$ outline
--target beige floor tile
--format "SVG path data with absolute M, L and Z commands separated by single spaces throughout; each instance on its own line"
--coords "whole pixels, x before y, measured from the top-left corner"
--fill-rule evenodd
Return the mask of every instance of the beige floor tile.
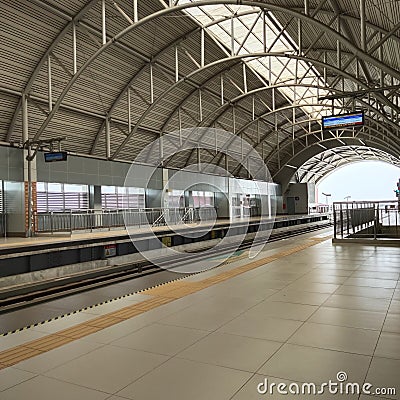
M 400 359 L 400 334 L 396 333 L 382 332 L 381 336 L 380 336 L 376 350 L 374 355 L 380 357 L 392 358 L 396 359 Z
M 0 351 L 3 351 L 15 347 L 42 337 L 46 336 L 46 333 L 36 331 L 32 329 L 28 329 L 23 331 L 14 333 L 9 335 L 0 337 Z
M 253 307 L 244 314 L 245 315 L 256 317 L 270 317 L 282 319 L 296 320 L 301 321 L 305 321 L 316 311 L 318 307 L 309 305 L 300 304 L 283 302 L 271 301 L 267 299 Z
M 388 313 L 386 317 L 385 323 L 383 329 L 383 331 L 388 332 L 399 333 L 400 335 L 400 314 L 394 314 Z
M 347 280 L 347 276 L 344 276 L 330 275 L 313 270 L 313 271 L 307 274 L 303 277 L 296 281 L 298 283 L 308 283 L 312 282 L 321 283 L 326 283 L 330 284 L 339 285 L 343 284 L 344 281 Z
M 358 310 L 341 309 L 330 307 L 320 307 L 309 320 L 308 322 L 349 327 L 369 329 L 377 330 L 381 330 L 386 314 L 382 312 L 381 313 Z
M 400 300 L 395 300 L 394 298 L 391 303 L 389 309 L 389 313 L 391 313 L 400 314 Z
M 274 301 L 294 303 L 309 305 L 313 305 L 318 306 L 322 304 L 329 298 L 330 294 L 321 293 L 317 293 L 301 291 L 291 289 L 293 290 L 283 290 L 269 297 L 269 300 Z
M 126 336 L 113 342 L 112 345 L 167 355 L 173 355 L 191 345 L 209 333 L 204 331 L 169 325 L 165 325 L 156 323 L 145 327 Z
M 221 333 L 217 332 L 205 337 L 182 352 L 178 354 L 178 358 L 183 358 L 201 362 L 245 371 L 254 372 L 272 356 L 282 344 L 276 342 L 251 338 Z
M 227 315 L 225 312 L 221 311 L 217 312 L 211 309 L 206 312 L 196 312 L 196 307 L 190 308 L 166 317 L 160 320 L 159 323 L 196 329 L 204 330 L 209 331 L 213 331 L 217 329 L 225 324 L 234 318 L 231 314 Z
M 339 285 L 327 283 L 323 283 L 309 282 L 307 283 L 303 281 L 303 282 L 296 281 L 288 286 L 287 286 L 286 290 L 294 290 L 310 292 L 331 294 L 335 292 L 339 287 Z
M 38 400 L 70 400 L 74 399 L 78 400 L 104 400 L 110 396 L 108 394 L 86 388 L 86 387 L 76 385 L 42 376 L 38 376 L 29 380 L 28 380 L 1 393 L 1 400 L 19 400 L 23 399 Z
M 372 355 L 374 351 L 380 332 L 371 330 L 359 329 L 339 326 L 327 325 L 310 323 L 306 323 L 289 339 L 289 343 L 306 346 L 315 347 L 352 353 L 367 355 Z
M 144 374 L 167 360 L 166 356 L 113 346 L 107 345 L 66 363 L 46 373 L 46 376 L 67 382 L 112 394 L 126 386 Z
M 365 378 L 369 365 L 371 357 L 367 356 L 323 349 L 300 346 L 290 344 L 286 344 L 273 355 L 267 363 L 263 365 L 257 373 L 262 375 L 280 378 L 300 382 L 311 382 L 318 384 L 331 380 L 335 380 L 338 372 L 343 371 L 347 373 L 349 381 L 354 382 L 363 382 Z
M 396 388 L 396 395 L 385 395 L 385 397 L 392 399 L 400 399 L 400 360 L 390 359 L 384 358 L 374 357 L 371 364 L 366 380 L 369 383 L 373 385 L 373 391 L 377 388 Z
M 32 378 L 36 376 L 36 374 L 30 372 L 19 370 L 13 367 L 12 367 L 0 370 L 0 392 L 19 384 Z M 1 395 L 0 393 L 0 398 L 2 398 Z
M 230 399 L 251 376 L 250 373 L 207 364 L 200 363 L 188 360 L 173 358 L 116 394 L 131 399 L 162 400 L 198 400 L 211 399 L 226 400 Z
M 374 298 L 378 298 L 391 299 L 393 295 L 394 289 L 383 288 L 375 287 L 355 286 L 349 285 L 343 285 L 334 293 L 337 295 L 343 295 L 354 296 Z
M 370 287 L 387 288 L 392 289 L 396 288 L 397 280 L 374 279 L 372 278 L 356 278 L 350 277 L 349 279 L 345 281 L 344 285 L 361 286 Z
M 266 317 L 249 316 L 243 315 L 236 318 L 232 321 L 226 324 L 219 329 L 219 332 L 222 332 L 241 336 L 250 337 L 274 341 L 280 342 L 284 342 L 301 326 L 302 322 L 300 321 L 289 320 Z
M 371 271 L 357 270 L 359 271 L 355 271 L 352 275 L 352 277 L 357 278 L 367 278 L 382 279 L 397 280 L 400 278 L 400 274 L 396 272 L 387 272 L 375 271 Z
M 390 299 L 381 299 L 353 296 L 339 295 L 333 294 L 323 305 L 326 307 L 330 307 L 339 308 L 360 310 L 380 312 L 387 312 L 390 303 Z
M 102 346 L 102 344 L 88 342 L 81 340 L 77 340 L 50 351 L 44 353 L 16 364 L 15 368 L 39 374 L 41 374 L 74 359 L 90 352 Z

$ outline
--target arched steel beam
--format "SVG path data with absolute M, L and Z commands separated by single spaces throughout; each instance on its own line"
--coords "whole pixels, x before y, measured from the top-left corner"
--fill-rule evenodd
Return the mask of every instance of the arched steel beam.
M 300 105 L 290 105 L 281 107 L 263 114 L 262 116 L 265 117 L 271 116 L 277 113 L 295 108 L 300 107 Z M 371 119 L 372 123 L 377 123 L 386 133 L 389 138 L 392 137 L 393 139 L 392 143 L 395 145 L 397 137 L 390 129 L 379 121 Z M 299 121 L 294 124 L 290 121 L 286 121 L 278 126 L 279 129 L 286 125 L 293 126 L 301 125 L 306 123 L 308 124 L 311 122 L 319 122 L 319 119 L 309 119 L 307 120 Z M 265 133 L 262 137 L 259 142 L 255 144 L 255 148 L 259 146 L 262 142 L 266 140 L 269 135 L 276 131 L 273 129 Z M 257 120 L 253 120 L 246 124 L 235 133 L 238 135 L 256 121 Z M 306 106 L 321 107 L 324 105 L 318 104 L 302 104 L 301 106 L 305 107 Z M 213 160 L 218 157 L 219 154 L 215 155 Z M 245 159 L 248 157 L 248 154 L 244 155 Z M 375 112 L 377 111 L 373 108 L 369 107 Z M 369 115 L 365 117 L 369 120 Z M 311 134 L 315 134 L 315 132 L 311 132 Z M 275 151 L 279 150 L 276 147 Z
M 300 141 L 309 136 L 318 138 L 318 134 L 323 136 L 323 131 L 320 129 L 308 133 L 296 136 L 294 140 L 288 137 L 284 140 L 280 141 L 278 145 L 273 148 L 265 159 L 266 163 L 270 162 L 277 152 L 282 153 L 289 148 L 289 152 L 292 152 L 293 146 L 296 146 L 296 143 L 300 143 L 303 148 L 307 147 Z M 400 147 L 396 140 L 398 139 L 394 137 L 388 141 L 382 140 L 376 137 L 375 139 L 379 140 L 384 144 L 392 147 L 388 147 L 399 152 L 400 155 Z M 368 132 L 372 131 L 379 135 L 385 135 L 373 127 L 367 125 Z M 367 136 L 367 132 L 358 132 L 358 136 L 351 136 L 352 140 L 360 140 L 359 136 L 363 135 L 365 133 Z M 296 126 L 304 124 L 309 123 L 308 119 L 307 121 L 299 121 L 292 125 Z M 334 137 L 329 137 L 329 138 L 340 142 L 342 140 L 342 136 Z M 231 173 L 235 174 L 238 169 L 238 174 L 241 168 L 237 168 Z M 368 137 L 363 140 L 370 142 L 372 138 Z M 248 153 L 243 157 L 244 161 L 249 157 Z M 254 147 L 256 148 L 265 138 L 264 138 Z M 384 129 L 386 127 L 380 126 Z M 313 142 L 309 145 L 312 146 Z
M 291 149 L 293 142 L 295 143 L 309 136 L 317 137 L 324 133 L 321 128 L 314 131 L 296 136 L 294 141 L 288 137 L 287 140 L 281 141 L 279 145 L 279 150 L 276 146 L 272 151 L 271 149 L 270 155 L 265 158 L 265 162 L 269 162 L 277 151 L 283 151 L 287 148 Z M 397 152 L 397 154 L 400 154 L 400 144 L 396 141 L 396 137 L 387 140 L 379 139 L 377 136 L 373 139 L 378 140 L 383 142 L 383 148 L 387 145 L 388 153 L 391 154 L 391 151 Z M 351 139 L 356 140 L 363 138 L 364 141 L 369 142 L 372 140 L 371 137 L 364 138 L 364 134 L 367 135 L 371 131 L 378 135 L 384 135 L 387 137 L 385 134 L 379 131 L 374 127 L 370 125 L 366 125 L 365 127 L 368 132 L 363 131 L 359 131 L 357 136 L 352 136 Z M 339 141 L 346 137 L 340 136 L 336 137 L 332 136 L 327 138 Z M 304 122 L 299 120 L 296 124 L 300 125 Z M 383 125 L 379 127 L 385 128 Z M 395 156 L 396 152 L 392 154 Z M 313 143 L 309 144 L 313 146 Z
M 376 158 L 366 159 L 365 160 L 353 161 L 353 163 L 360 162 L 371 161 L 375 160 L 377 161 L 381 161 L 386 163 L 397 167 L 400 168 L 400 163 L 399 165 L 395 164 L 389 159 L 388 160 L 380 157 L 381 156 L 376 156 Z M 342 168 L 348 165 L 350 163 L 344 163 L 344 164 L 337 166 L 332 170 L 331 170 L 322 176 L 317 178 L 315 181 L 316 185 L 317 184 L 322 180 L 326 178 L 334 172 L 341 168 Z
M 243 59 L 251 57 L 253 58 L 259 56 L 272 56 L 283 55 L 279 53 L 261 53 L 262 55 L 255 53 L 253 54 L 246 54 L 231 56 L 217 60 L 195 70 L 179 80 L 172 85 L 168 88 L 152 103 L 149 106 L 136 123 L 128 136 L 124 140 L 117 149 L 111 158 L 113 159 L 119 154 L 122 149 L 136 132 L 139 128 L 141 123 L 158 104 L 167 95 L 176 88 L 189 79 L 207 70 L 223 64 L 228 63 L 235 65 L 241 62 Z M 221 71 L 219 71 L 210 78 L 206 80 L 209 81 L 213 79 L 222 72 L 228 68 L 232 68 L 232 65 L 229 65 L 229 67 L 225 68 Z M 192 91 L 185 99 L 192 95 Z
M 384 28 L 373 24 L 367 20 L 366 25 L 366 26 L 372 30 L 376 31 L 385 35 L 388 35 L 390 32 Z M 360 23 L 360 19 L 355 16 L 350 15 L 342 13 L 341 12 L 340 17 L 341 19 L 346 20 L 352 23 L 357 22 L 355 23 Z M 320 14 L 324 14 L 331 17 L 336 15 L 334 11 L 319 9 L 317 14 L 316 15 Z M 304 8 L 294 7 L 292 9 L 298 12 L 304 12 Z M 394 35 L 390 37 L 396 41 L 400 43 L 400 37 Z M 310 7 L 309 12 L 310 14 L 314 13 L 315 9 L 311 8 Z
M 315 142 L 309 144 L 309 146 L 303 148 L 290 156 L 284 163 L 276 172 L 274 176 L 278 175 L 283 171 L 290 167 L 286 166 L 289 165 L 298 167 L 302 165 L 307 161 L 316 155 L 309 157 L 301 161 L 301 165 L 294 161 L 300 153 L 304 155 L 305 150 L 317 147 L 321 150 L 317 154 L 321 153 L 327 149 L 321 151 L 322 147 L 318 145 L 328 142 L 337 141 L 339 139 L 342 141 L 347 140 L 358 141 L 359 136 L 354 137 L 353 135 L 347 136 L 343 135 L 339 137 L 326 137 L 320 138 Z M 362 140 L 367 143 L 367 147 L 375 148 L 386 152 L 396 158 L 396 151 L 398 155 L 398 150 L 388 145 L 386 141 L 377 137 L 365 139 Z M 280 149 L 282 153 L 284 150 L 291 149 L 292 143 L 287 140 Z M 275 154 L 272 151 L 269 156 L 265 160 L 266 164 L 271 161 Z M 314 137 L 318 137 L 318 133 L 321 133 L 321 131 L 314 131 Z M 333 148 L 341 147 L 346 146 L 350 146 L 349 144 L 341 145 L 339 146 L 334 146 Z M 297 137 L 295 141 L 298 141 L 306 136 L 304 134 L 303 137 Z M 369 127 L 372 132 L 376 132 L 375 128 Z
M 338 75 L 348 78 L 350 80 L 355 82 L 361 86 L 361 87 L 368 88 L 366 84 L 347 73 L 335 67 L 317 60 L 313 60 L 306 57 L 297 56 L 293 55 L 285 55 L 281 57 L 287 57 L 305 61 L 310 62 L 333 71 Z M 162 132 L 166 125 L 183 105 L 196 91 L 193 91 L 180 103 L 170 115 L 163 127 Z M 260 116 L 243 127 L 235 134 L 239 135 L 252 124 L 264 118 L 270 114 L 268 111 L 267 113 Z M 380 111 L 373 108 L 369 104 L 365 103 L 368 108 L 372 108 L 376 112 L 377 112 L 390 124 L 391 124 L 397 131 L 398 127 L 384 115 Z M 392 107 L 392 103 L 387 100 L 384 96 L 379 96 L 383 99 L 381 100 L 390 107 Z M 325 88 L 326 90 L 330 90 L 335 91 L 335 89 Z M 244 55 L 245 57 L 249 57 L 251 55 Z M 210 80 L 214 79 L 213 76 Z M 220 73 L 219 71 L 216 75 Z
M 99 0 L 89 0 L 74 17 L 70 17 L 70 20 L 58 34 L 54 41 L 49 46 L 34 69 L 24 89 L 24 93 L 29 93 L 43 65 L 47 62 L 48 58 L 57 45 L 59 44 L 72 28 L 73 24 L 81 20 L 84 16 Z M 20 99 L 14 112 L 12 120 L 6 137 L 6 141 L 10 141 L 12 134 L 11 130 L 15 123 L 18 115 L 21 109 L 22 101 Z M 41 7 L 43 7 L 43 3 L 39 1 L 35 0 L 30 0 Z
M 274 181 L 281 184 L 283 193 L 285 192 L 290 181 L 290 180 L 295 172 L 292 168 L 285 166 L 290 165 L 299 168 L 304 162 L 321 153 L 325 151 L 318 144 L 326 144 L 336 139 L 333 138 L 329 138 L 315 143 L 311 146 L 307 148 L 302 150 L 286 161 L 286 164 L 278 171 L 273 175 Z M 369 147 L 375 148 L 383 151 L 388 152 L 385 148 L 382 148 L 380 144 L 374 141 L 370 141 Z M 349 139 L 347 140 L 355 139 L 351 137 L 343 137 L 344 140 Z M 336 148 L 343 147 L 343 145 L 333 147 Z
M 151 58 L 151 63 L 156 64 L 158 59 L 160 58 L 169 51 L 202 30 L 214 25 L 225 21 L 229 19 L 229 17 L 223 17 L 206 24 L 203 26 L 199 26 L 184 34 L 179 37 L 160 50 L 160 51 Z M 145 73 L 150 64 L 149 62 L 145 62 L 124 87 L 113 102 L 106 115 L 111 115 L 120 102 L 127 91 L 130 87 L 134 86 L 135 81 L 138 80 L 143 73 Z M 96 147 L 101 134 L 105 127 L 105 123 L 104 121 L 96 135 L 96 136 L 92 145 L 90 153 L 93 154 Z M 241 12 L 237 14 L 237 17 L 241 17 L 253 14 L 257 14 L 259 11 L 253 10 L 251 11 Z
M 318 184 L 319 181 L 328 177 L 332 173 L 343 167 L 353 163 L 368 161 L 380 161 L 396 166 L 400 167 L 400 166 L 394 164 L 392 160 L 388 158 L 388 159 L 384 158 L 382 154 L 380 155 L 376 154 L 367 158 L 362 158 L 360 155 L 357 159 L 355 155 L 347 159 L 341 160 L 342 163 L 332 164 L 331 168 L 327 168 L 320 171 L 308 170 L 310 171 L 304 170 L 304 173 L 300 179 L 300 182 L 304 181 L 307 175 L 310 174 L 308 181 L 314 179 L 315 184 Z M 303 170 L 303 167 L 298 168 Z
M 331 71 L 338 75 L 348 79 L 359 85 L 361 87 L 368 89 L 368 85 L 358 79 L 350 74 L 336 67 L 323 62 L 318 60 L 311 59 L 307 57 L 286 54 L 275 56 L 278 57 L 291 58 L 296 60 L 308 62 Z M 178 111 L 197 91 L 192 91 L 189 95 L 184 98 L 175 108 L 168 118 L 166 122 L 165 122 L 161 131 L 165 130 L 167 125 Z M 379 99 L 381 102 L 389 107 L 394 107 L 394 105 L 384 96 L 378 94 Z M 259 53 L 255 53 L 252 55 L 243 55 L 243 58 L 248 57 L 256 57 Z M 335 89 L 332 89 L 326 86 L 325 90 L 335 91 Z M 265 57 L 265 53 L 261 53 L 260 57 Z M 380 111 L 379 114 L 386 118 Z M 210 80 L 214 79 L 216 77 L 212 77 Z M 259 120 L 258 116 L 255 120 Z M 217 76 L 220 72 L 214 75 Z M 251 121 L 250 124 L 254 122 L 255 121 Z M 264 114 L 261 118 L 264 118 Z M 398 129 L 397 125 L 395 129 Z
M 33 139 L 38 139 L 53 118 L 69 90 L 80 76 L 88 67 L 94 61 L 106 50 L 113 44 L 118 41 L 133 30 L 160 17 L 183 10 L 195 7 L 208 5 L 221 4 L 238 4 L 238 0 L 202 0 L 202 1 L 175 6 L 154 13 L 129 26 L 116 35 L 93 54 L 86 61 L 77 72 L 69 81 L 65 87 L 54 105 L 52 110 L 39 128 Z M 299 20 L 306 22 L 327 33 L 337 40 L 352 51 L 357 58 L 368 62 L 385 72 L 389 75 L 400 79 L 400 72 L 395 70 L 363 51 L 340 34 L 320 21 L 316 20 L 309 16 L 278 5 L 262 3 L 258 1 L 240 0 L 240 4 L 278 12 L 283 12 Z

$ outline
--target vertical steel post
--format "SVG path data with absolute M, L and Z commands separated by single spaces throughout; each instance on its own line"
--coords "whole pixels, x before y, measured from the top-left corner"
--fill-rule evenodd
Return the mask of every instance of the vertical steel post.
M 366 38 L 366 0 L 360 0 L 360 14 L 361 34 L 361 39 L 360 37 L 361 48 L 365 53 L 367 45 Z
M 108 160 L 111 156 L 110 131 L 110 118 L 107 114 L 105 122 L 105 134 L 106 142 L 105 140 L 106 146 L 106 157 Z
M 52 96 L 52 80 L 51 61 L 51 57 L 49 53 L 47 61 L 48 73 L 48 102 L 49 112 L 51 112 L 53 107 Z
M 153 73 L 153 66 L 151 62 L 150 64 L 150 103 L 153 104 L 154 100 L 154 90 Z
M 232 15 L 231 18 L 231 55 L 234 56 L 235 54 L 235 46 L 234 29 L 234 15 Z
M 244 89 L 244 93 L 247 93 L 248 92 L 247 83 L 247 78 L 246 65 L 243 61 L 242 67 L 243 71 L 243 81 Z
M 73 56 L 73 74 L 75 75 L 77 72 L 77 46 L 76 29 L 76 25 L 74 21 L 72 24 L 72 38 Z
M 130 86 L 127 91 L 127 95 L 128 117 L 128 133 L 130 133 L 132 128 L 131 108 L 131 93 Z
M 106 29 L 106 4 L 105 0 L 102 0 L 102 41 L 103 45 L 107 42 Z
M 263 25 L 263 52 L 266 53 L 267 53 L 267 29 L 266 16 L 266 12 L 264 9 L 263 14 L 263 21 L 262 19 Z
M 201 32 L 201 44 L 200 61 L 200 66 L 203 67 L 204 67 L 205 59 L 205 30 L 203 27 L 200 32 Z
M 179 53 L 178 46 L 175 46 L 175 81 L 178 82 L 179 80 Z
M 200 88 L 199 88 L 198 92 L 199 100 L 199 122 L 202 122 L 203 118 L 202 101 L 202 92 Z
M 225 104 L 224 103 L 224 78 L 223 74 L 221 74 L 220 81 L 221 97 L 221 105 Z
M 135 23 L 138 22 L 138 0 L 133 0 L 133 20 Z

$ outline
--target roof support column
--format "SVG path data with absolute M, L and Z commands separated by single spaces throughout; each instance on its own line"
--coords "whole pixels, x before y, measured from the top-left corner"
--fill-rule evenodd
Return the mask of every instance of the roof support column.
M 105 136 L 106 142 L 105 140 L 106 146 L 106 157 L 108 160 L 111 156 L 111 152 L 110 137 L 110 117 L 107 115 L 105 122 Z
M 48 102 L 49 112 L 53 111 L 52 110 L 53 105 L 52 98 L 52 81 L 51 62 L 51 58 L 49 54 L 48 57 L 47 61 L 48 73 Z
M 153 72 L 153 66 L 151 62 L 150 64 L 150 103 L 153 104 L 154 102 L 154 89 Z
M 128 111 L 127 109 L 128 115 L 128 131 L 130 134 L 130 132 L 132 128 L 131 108 L 131 92 L 130 88 L 128 88 L 127 93 L 127 105 Z
M 23 92 L 22 95 L 22 140 L 24 144 L 29 139 L 28 126 L 28 101 L 27 96 L 25 92 Z
M 360 0 L 360 13 L 361 33 L 361 48 L 365 53 L 366 51 L 366 0 Z
M 106 31 L 106 4 L 105 0 L 102 0 L 102 41 L 103 45 L 107 42 Z
M 138 0 L 133 0 L 133 19 L 134 23 L 138 22 Z
M 74 22 L 72 25 L 72 41 L 73 59 L 73 74 L 75 75 L 77 71 L 77 45 L 76 30 L 76 26 Z

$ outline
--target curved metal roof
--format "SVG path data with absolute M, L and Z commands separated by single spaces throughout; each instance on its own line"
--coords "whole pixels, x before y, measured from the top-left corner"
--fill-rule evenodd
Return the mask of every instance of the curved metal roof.
M 284 184 L 288 183 L 295 170 L 310 160 L 312 164 L 327 150 L 351 160 L 358 157 L 337 149 L 357 146 L 368 149 L 381 159 L 397 163 L 400 152 L 400 22 L 399 2 L 382 0 L 275 0 L 264 2 L 227 0 L 223 1 L 103 0 L 0 0 L 1 39 L 0 44 L 2 71 L 0 78 L 0 140 L 4 142 L 20 142 L 29 138 L 49 138 L 68 136 L 63 149 L 81 154 L 131 161 L 140 150 L 164 133 L 195 127 L 213 127 L 230 131 L 249 142 L 265 159 L 274 178 Z M 365 109 L 367 123 L 361 130 L 321 131 L 321 115 L 355 110 Z M 166 165 L 178 168 L 198 161 L 199 154 L 187 151 L 166 161 Z M 200 149 L 201 162 L 224 164 L 223 155 Z M 245 174 L 232 160 L 228 160 L 229 170 L 240 176 Z M 313 168 L 323 174 L 328 171 L 322 158 Z M 29 124 L 22 124 L 25 111 Z

